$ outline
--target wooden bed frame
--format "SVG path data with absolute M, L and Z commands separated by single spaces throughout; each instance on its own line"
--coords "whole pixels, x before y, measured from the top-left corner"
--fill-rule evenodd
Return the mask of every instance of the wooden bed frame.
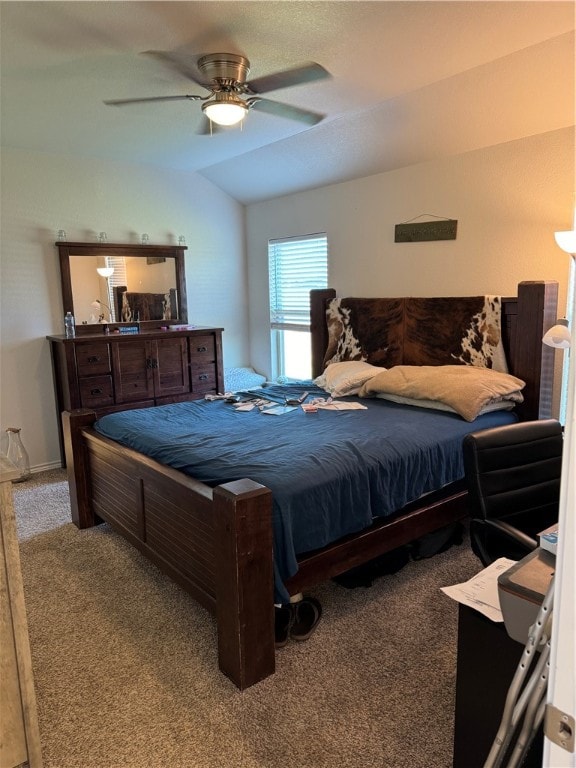
M 187 476 L 99 435 L 92 427 L 96 415 L 88 409 L 62 413 L 73 522 L 81 529 L 106 521 L 215 616 L 217 624 L 219 669 L 241 690 L 273 674 L 275 668 L 272 543 L 272 495 L 269 489 L 248 479 L 211 488 Z M 286 586 L 293 595 L 466 516 L 466 493 L 462 482 L 415 502 L 358 534 L 347 537 L 299 559 L 299 571 Z M 557 282 L 524 282 L 519 285 L 518 297 L 503 299 L 503 336 L 511 372 L 526 381 L 524 404 L 518 409 L 523 420 L 550 416 L 553 372 L 553 350 L 541 344 L 543 333 L 556 321 Z M 327 340 L 325 303 L 336 294 L 333 290 L 312 292 L 312 339 L 314 375 L 320 373 Z

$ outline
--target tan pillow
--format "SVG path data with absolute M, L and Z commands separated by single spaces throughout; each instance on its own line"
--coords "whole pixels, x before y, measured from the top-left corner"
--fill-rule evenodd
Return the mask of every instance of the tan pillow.
M 359 393 L 360 397 L 376 396 L 380 394 L 390 394 L 418 400 L 437 401 L 448 405 L 467 421 L 473 421 L 486 406 L 506 400 L 515 404 L 524 401 L 521 392 L 526 382 L 511 375 L 485 368 L 455 365 L 457 366 L 396 366 L 373 377 L 364 384 Z

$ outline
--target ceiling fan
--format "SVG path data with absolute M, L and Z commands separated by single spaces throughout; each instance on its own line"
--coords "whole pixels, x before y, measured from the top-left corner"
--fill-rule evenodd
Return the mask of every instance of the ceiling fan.
M 321 79 L 329 78 L 330 74 L 324 67 L 314 62 L 247 81 L 250 70 L 250 61 L 240 54 L 220 53 L 201 56 L 197 62 L 197 71 L 175 53 L 160 51 L 147 51 L 146 54 L 154 56 L 178 72 L 209 91 L 208 95 L 183 95 L 136 98 L 104 101 L 105 105 L 120 106 L 146 102 L 188 100 L 193 101 L 203 101 L 202 110 L 210 122 L 218 125 L 229 126 L 239 123 L 247 114 L 252 109 L 314 125 L 323 119 L 325 115 L 284 103 L 262 98 L 260 94 Z M 201 133 L 208 133 L 204 124 Z

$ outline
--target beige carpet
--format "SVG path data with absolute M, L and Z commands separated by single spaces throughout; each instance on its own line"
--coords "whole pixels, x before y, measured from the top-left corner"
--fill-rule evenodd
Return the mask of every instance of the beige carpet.
M 70 522 L 64 473 L 58 469 L 13 487 L 21 540 L 21 554 L 45 768 L 449 768 L 452 763 L 452 729 L 455 677 L 456 604 L 439 591 L 441 586 L 466 580 L 480 569 L 466 543 L 428 560 L 412 562 L 396 575 L 381 578 L 369 589 L 346 590 L 330 581 L 313 592 L 322 602 L 325 615 L 314 636 L 304 644 L 291 643 L 277 653 L 277 674 L 242 693 L 217 671 L 214 620 L 181 590 L 106 526 L 79 532 Z

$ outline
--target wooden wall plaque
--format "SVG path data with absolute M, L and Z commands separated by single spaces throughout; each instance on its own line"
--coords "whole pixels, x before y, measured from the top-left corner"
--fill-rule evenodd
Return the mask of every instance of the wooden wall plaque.
M 395 225 L 395 242 L 417 242 L 424 241 L 455 240 L 457 231 L 457 220 L 447 219 L 446 220 L 414 223 L 404 223 Z

